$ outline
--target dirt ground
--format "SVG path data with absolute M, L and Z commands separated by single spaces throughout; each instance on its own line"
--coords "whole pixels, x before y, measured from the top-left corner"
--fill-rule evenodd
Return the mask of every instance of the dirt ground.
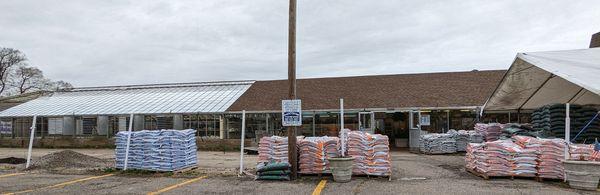
M 115 172 L 109 173 L 114 175 L 97 178 L 92 178 L 101 175 L 110 174 L 106 172 L 99 172 L 91 174 L 62 174 L 38 172 L 26 172 L 20 175 L 5 175 L 23 171 L 0 166 L 0 193 L 16 192 L 26 190 L 28 194 L 144 194 L 167 188 L 166 194 L 311 194 L 321 179 L 328 180 L 321 194 L 426 194 L 437 193 L 444 194 L 448 193 L 457 194 L 592 194 L 597 193 L 569 189 L 567 185 L 561 182 L 537 182 L 532 179 L 497 179 L 483 180 L 464 171 L 464 155 L 419 155 L 401 151 L 393 151 L 392 156 L 394 173 L 391 182 L 386 178 L 377 178 L 355 177 L 348 183 L 334 183 L 330 177 L 304 176 L 297 180 L 289 182 L 271 181 L 254 181 L 252 177 L 236 177 L 236 170 L 239 165 L 239 153 L 207 152 L 200 151 L 198 155 L 199 161 L 199 169 L 193 172 L 172 175 L 142 174 L 128 174 Z M 113 150 L 99 149 L 75 149 L 74 151 L 101 158 L 110 159 L 114 157 Z M 0 148 L 0 158 L 12 157 L 26 157 L 26 149 Z M 33 160 L 43 155 L 61 150 L 45 149 L 34 149 Z M 254 167 L 257 159 L 256 155 L 246 155 L 245 166 Z M 188 181 L 199 177 L 206 177 L 192 182 Z M 168 187 L 176 185 L 173 189 Z M 47 187 L 57 185 L 59 187 Z

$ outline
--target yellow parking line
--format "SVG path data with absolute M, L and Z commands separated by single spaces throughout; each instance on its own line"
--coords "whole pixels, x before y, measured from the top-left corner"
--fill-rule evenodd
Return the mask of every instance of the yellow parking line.
M 327 182 L 327 180 L 321 180 L 314 190 L 312 194 L 313 195 L 320 195 L 322 190 L 325 186 Z
M 25 174 L 27 173 L 14 173 L 10 174 L 0 175 L 0 178 L 7 177 L 16 176 Z
M 12 195 L 17 194 L 26 193 L 38 190 L 54 188 L 63 187 L 67 185 L 90 180 L 95 179 L 97 179 L 114 175 L 115 174 L 108 174 L 106 175 L 96 176 L 79 179 L 66 182 L 44 187 L 33 189 L 15 192 L 7 193 L 2 194 L 5 195 Z
M 202 176 L 197 178 L 196 178 L 184 181 L 185 182 L 180 183 L 164 188 L 157 191 L 147 193 L 147 195 L 154 195 L 166 192 L 167 191 L 180 187 L 194 182 L 201 180 L 207 177 L 208 176 Z

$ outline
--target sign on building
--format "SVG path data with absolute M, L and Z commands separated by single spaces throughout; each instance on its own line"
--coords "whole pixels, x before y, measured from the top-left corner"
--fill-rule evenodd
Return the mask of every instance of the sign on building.
M 9 135 L 12 134 L 12 121 L 0 121 L 0 134 L 5 134 Z
M 301 126 L 302 124 L 301 100 L 297 99 L 293 100 L 282 100 L 282 119 L 283 117 L 282 125 L 285 126 Z
M 430 124 L 430 115 L 421 115 L 420 121 L 420 125 L 423 126 L 429 126 Z

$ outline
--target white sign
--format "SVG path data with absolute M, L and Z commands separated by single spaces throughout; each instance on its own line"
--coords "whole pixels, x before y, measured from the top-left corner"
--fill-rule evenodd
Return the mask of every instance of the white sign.
M 295 100 L 282 100 L 282 119 L 283 117 L 282 124 L 284 126 L 300 126 L 302 125 L 301 106 L 301 100 L 297 99 Z
M 0 121 L 0 134 L 8 134 L 8 135 L 12 134 L 12 122 L 10 121 Z
M 430 115 L 421 115 L 420 121 L 420 125 L 423 126 L 429 126 L 430 124 Z

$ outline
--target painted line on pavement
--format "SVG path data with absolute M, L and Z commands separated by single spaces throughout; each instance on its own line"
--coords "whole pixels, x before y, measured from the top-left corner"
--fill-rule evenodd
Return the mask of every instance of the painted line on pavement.
M 321 180 L 314 190 L 312 194 L 313 195 L 320 195 L 322 190 L 325 186 L 327 182 L 327 180 L 323 179 L 325 180 Z
M 198 181 L 203 179 L 207 177 L 208 176 L 202 176 L 200 177 L 188 180 L 185 181 L 168 187 L 161 189 L 157 191 L 147 193 L 147 195 L 154 195 L 166 192 L 182 186 Z
M 25 174 L 27 173 L 14 173 L 10 174 L 0 175 L 0 178 L 7 177 L 16 176 Z
M 38 190 L 55 188 L 64 187 L 64 186 L 72 184 L 86 181 L 96 179 L 102 178 L 114 175 L 115 174 L 105 174 L 107 175 L 96 176 L 79 179 L 61 183 L 49 186 L 27 190 L 20 191 L 8 193 L 4 193 L 3 195 L 11 195 L 25 193 L 32 192 Z

